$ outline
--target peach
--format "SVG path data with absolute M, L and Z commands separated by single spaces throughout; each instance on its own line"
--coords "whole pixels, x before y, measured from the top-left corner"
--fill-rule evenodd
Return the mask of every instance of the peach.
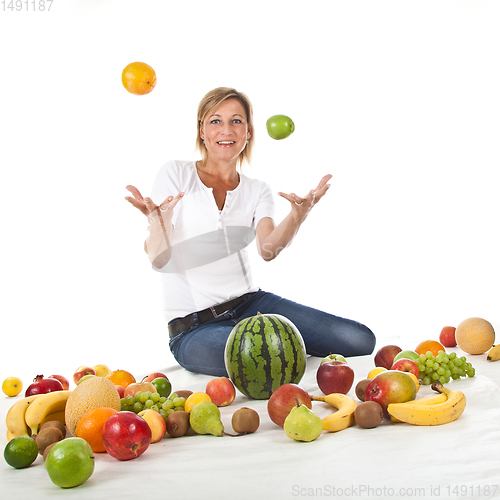
M 148 382 L 137 382 L 135 383 L 129 384 L 125 389 L 124 393 L 124 397 L 126 397 L 130 395 L 135 395 L 138 391 L 145 392 L 157 392 L 156 388 L 155 387 L 152 383 Z
M 166 433 L 166 424 L 165 420 L 157 411 L 150 409 L 142 410 L 138 415 L 144 419 L 148 424 L 151 430 L 152 437 L 151 438 L 151 443 L 157 442 L 163 439 Z

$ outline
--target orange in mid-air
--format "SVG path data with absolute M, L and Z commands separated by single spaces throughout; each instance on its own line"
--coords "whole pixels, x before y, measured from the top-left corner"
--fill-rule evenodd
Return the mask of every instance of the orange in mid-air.
M 426 354 L 427 351 L 431 351 L 435 357 L 437 356 L 439 351 L 447 352 L 444 346 L 438 342 L 433 340 L 427 340 L 421 342 L 415 349 L 416 354 Z
M 126 90 L 135 95 L 144 95 L 150 93 L 154 88 L 156 84 L 156 74 L 153 68 L 148 64 L 141 62 L 134 62 L 127 65 L 122 72 L 122 82 Z

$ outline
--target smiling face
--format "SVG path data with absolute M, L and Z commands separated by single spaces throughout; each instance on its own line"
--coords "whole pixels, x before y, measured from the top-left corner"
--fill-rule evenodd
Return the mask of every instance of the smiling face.
M 231 98 L 222 102 L 219 107 L 200 124 L 200 137 L 204 141 L 209 160 L 214 160 L 218 162 L 231 163 L 236 163 L 239 156 L 246 146 L 246 142 L 251 136 L 251 131 L 248 125 L 245 110 L 243 106 L 238 99 Z

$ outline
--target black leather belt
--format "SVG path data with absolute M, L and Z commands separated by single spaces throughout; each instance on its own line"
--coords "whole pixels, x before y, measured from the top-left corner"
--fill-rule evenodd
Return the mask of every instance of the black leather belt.
M 175 320 L 168 325 L 169 332 L 169 336 L 172 337 L 190 328 L 195 325 L 195 314 L 197 314 L 198 320 L 198 324 L 204 323 L 212 319 L 220 317 L 243 302 L 256 293 L 257 292 L 251 292 L 241 296 L 220 304 L 208 308 Z

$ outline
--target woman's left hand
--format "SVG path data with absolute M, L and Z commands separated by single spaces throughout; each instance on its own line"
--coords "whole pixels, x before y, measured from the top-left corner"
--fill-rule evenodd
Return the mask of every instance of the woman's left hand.
M 310 211 L 326 193 L 330 186 L 328 182 L 333 175 L 329 174 L 323 177 L 316 188 L 312 190 L 304 197 L 300 197 L 294 193 L 287 194 L 280 192 L 277 194 L 279 195 L 287 200 L 291 203 L 291 212 L 300 220 L 304 220 Z

